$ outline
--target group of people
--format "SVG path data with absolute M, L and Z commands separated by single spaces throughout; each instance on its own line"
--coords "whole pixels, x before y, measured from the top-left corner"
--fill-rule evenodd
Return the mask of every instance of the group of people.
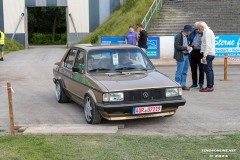
M 213 32 L 206 23 L 201 21 L 194 24 L 194 28 L 190 25 L 185 25 L 181 32 L 177 34 L 175 39 L 174 46 L 174 58 L 177 62 L 177 69 L 175 75 L 175 81 L 179 83 L 183 90 L 190 90 L 190 88 L 199 88 L 201 92 L 210 92 L 214 91 L 214 81 L 213 62 L 215 55 L 215 37 Z M 126 44 L 136 45 L 141 48 L 146 52 L 147 46 L 148 35 L 141 24 L 137 24 L 137 32 L 135 32 L 133 26 L 129 26 L 129 31 L 126 35 L 125 40 Z M 0 33 L 0 61 L 3 61 L 4 49 L 4 41 L 5 35 L 1 30 Z M 189 66 L 189 62 L 190 63 L 192 75 L 192 85 L 189 87 L 186 86 L 187 74 Z M 206 75 L 207 84 L 204 89 L 204 71 Z M 199 71 L 199 77 L 198 74 L 198 69 Z
M 200 92 L 210 92 L 214 91 L 214 81 L 213 62 L 215 55 L 215 36 L 213 32 L 210 28 L 206 23 L 201 21 L 194 24 L 194 28 L 190 25 L 185 25 L 181 32 L 177 34 L 175 39 L 174 46 L 174 58 L 177 62 L 177 69 L 175 75 L 175 81 L 179 83 L 183 90 L 190 90 L 190 88 L 199 88 Z M 189 87 L 186 86 L 187 75 L 189 64 L 190 64 L 192 75 L 192 85 Z M 205 71 L 207 83 L 205 88 L 204 87 L 204 73 Z M 199 77 L 198 74 L 198 69 L 199 71 Z
M 0 61 L 1 61 L 5 60 L 3 59 L 4 53 L 4 47 L 5 41 L 5 37 L 4 33 L 0 30 Z
M 146 31 L 144 29 L 142 24 L 138 24 L 136 25 L 137 29 L 137 32 L 134 31 L 134 27 L 133 26 L 129 26 L 129 32 L 126 34 L 125 39 L 126 44 L 135 45 L 136 45 L 144 50 L 145 53 L 148 47 L 147 46 L 148 35 Z

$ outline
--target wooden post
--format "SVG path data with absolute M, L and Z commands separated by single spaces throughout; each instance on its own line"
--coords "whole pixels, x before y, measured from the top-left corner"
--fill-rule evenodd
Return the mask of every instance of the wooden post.
M 14 129 L 14 124 L 13 109 L 12 94 L 11 82 L 10 84 L 8 81 L 7 85 L 8 95 L 9 104 L 9 108 L 10 122 L 10 131 L 11 137 L 14 137 L 15 136 Z
M 224 80 L 227 81 L 228 75 L 228 54 L 226 53 L 224 57 Z

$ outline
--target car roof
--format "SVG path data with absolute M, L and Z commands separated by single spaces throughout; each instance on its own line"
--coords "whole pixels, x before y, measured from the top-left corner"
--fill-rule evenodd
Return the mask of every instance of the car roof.
M 124 49 L 131 48 L 140 48 L 138 47 L 133 45 L 125 44 L 78 44 L 71 47 L 74 48 L 81 48 L 87 51 L 89 50 L 104 49 L 121 49 L 126 48 Z

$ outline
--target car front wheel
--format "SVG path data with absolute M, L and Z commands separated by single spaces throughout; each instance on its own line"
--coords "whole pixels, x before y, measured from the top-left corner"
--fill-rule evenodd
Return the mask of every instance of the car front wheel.
M 65 93 L 63 89 L 63 86 L 60 80 L 57 80 L 55 86 L 56 84 L 56 98 L 59 103 L 64 103 L 69 102 L 69 100 Z
M 87 123 L 92 124 L 98 124 L 100 123 L 102 118 L 99 112 L 96 107 L 95 103 L 89 95 L 88 94 L 85 98 L 85 103 L 84 108 L 85 118 L 87 122 Z

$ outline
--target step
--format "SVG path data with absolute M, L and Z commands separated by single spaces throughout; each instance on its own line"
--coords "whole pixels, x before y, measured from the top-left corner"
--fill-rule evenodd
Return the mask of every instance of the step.
M 186 20 L 184 21 L 160 21 L 152 22 L 153 25 L 180 25 L 189 24 L 193 24 L 199 20 L 190 21 L 192 20 Z M 213 21 L 215 20 L 210 21 L 202 19 L 202 21 L 206 22 L 207 24 L 218 25 L 223 26 L 224 24 L 228 25 L 239 26 L 240 22 L 239 24 L 239 21 Z M 234 24 L 232 23 L 235 22 Z
M 23 135 L 105 135 L 116 134 L 118 130 L 118 126 L 99 125 L 80 124 L 72 125 L 64 124 L 66 125 L 61 125 L 55 124 L 57 125 L 50 125 L 32 126 L 26 127 L 26 129 L 23 133 Z
M 170 30 L 166 30 L 154 31 L 150 31 L 147 33 L 155 34 L 170 33 L 178 33 L 182 30 L 176 30 L 168 29 Z M 239 34 L 239 32 L 226 30 L 213 30 L 214 33 L 234 33 Z
M 226 12 L 229 11 L 231 12 L 234 11 L 238 12 L 239 11 L 238 7 L 239 9 L 239 6 L 229 7 L 224 7 L 226 8 L 220 7 L 219 7 L 213 10 L 213 8 L 218 7 L 216 6 L 211 6 L 208 8 L 203 8 L 204 6 L 202 7 L 196 7 L 198 8 L 194 7 L 193 8 L 191 7 L 188 8 L 184 7 L 171 7 L 165 8 L 167 7 L 162 8 L 161 11 L 174 10 L 184 11 L 188 12 L 195 11 L 211 11 L 212 9 L 212 12 L 218 12 L 222 11 L 222 10 Z
M 202 1 L 196 0 L 184 0 L 181 2 L 176 1 L 166 0 L 163 6 L 158 14 L 155 19 L 151 22 L 150 27 L 149 35 L 176 35 L 182 29 L 184 25 L 189 24 L 193 24 L 197 21 L 205 21 L 211 28 L 215 33 L 220 34 L 240 34 L 240 0 L 200 0 Z
M 184 14 L 186 15 L 178 14 L 165 14 L 159 13 L 161 14 L 154 19 L 163 19 L 168 18 L 166 19 L 176 18 L 180 19 L 181 18 L 192 18 L 190 17 L 195 18 L 215 18 L 224 19 L 228 18 L 235 19 L 239 19 L 240 13 L 238 16 L 236 13 L 226 14 L 212 14 L 214 15 L 208 14 L 196 14 L 198 13 L 190 14 Z
M 218 3 L 217 5 L 217 3 L 213 4 L 207 3 L 209 4 L 202 4 L 201 2 L 196 5 L 197 4 L 188 5 L 190 4 L 181 4 L 183 5 L 177 4 L 179 5 L 174 5 L 164 4 L 162 8 L 168 8 L 166 9 L 173 8 L 190 8 L 188 9 L 194 8 L 198 8 L 202 9 L 200 8 L 205 9 L 205 8 L 207 9 L 211 7 L 215 7 L 215 9 L 224 8 L 224 7 L 227 8 L 238 8 L 236 7 L 240 6 L 240 4 L 238 3 L 221 4 Z
M 186 4 L 189 6 L 196 6 L 194 7 L 208 5 L 208 6 L 211 5 L 209 6 L 214 5 L 222 6 L 227 5 L 239 5 L 239 2 L 238 1 L 234 1 L 222 2 L 221 3 L 217 2 L 209 2 L 211 1 L 205 2 L 201 1 L 200 4 L 198 0 L 198 2 L 189 1 L 191 2 L 179 3 L 168 3 L 170 2 L 164 3 L 163 7 L 164 5 L 164 7 L 168 6 L 166 7 L 171 6 L 186 6 Z
M 240 22 L 240 19 L 234 18 L 235 19 L 225 18 L 227 19 L 212 18 L 208 17 L 210 18 L 197 18 L 191 17 L 193 18 L 183 18 L 185 19 L 181 18 L 183 19 L 178 18 L 166 19 L 156 19 L 152 21 L 155 22 L 172 22 L 170 21 L 179 22 L 184 22 L 188 21 L 192 22 L 192 21 L 194 22 L 199 21 L 218 22 L 228 22 L 233 23 L 233 22 L 237 23 L 235 22 Z
M 155 21 L 186 21 L 184 20 L 193 21 L 204 21 L 202 20 L 207 21 L 214 21 L 212 20 L 216 21 L 220 22 L 219 21 L 223 22 L 230 21 L 235 21 L 233 22 L 238 21 L 240 21 L 240 19 L 236 18 L 221 18 L 207 17 L 203 18 L 205 17 L 197 17 L 199 18 L 191 17 L 186 17 L 178 18 L 172 17 L 174 18 L 165 18 L 155 19 Z
M 168 26 L 150 26 L 150 28 L 152 31 L 156 30 L 167 29 L 171 28 L 172 29 L 179 29 L 183 28 L 183 25 L 175 26 L 170 25 Z M 223 30 L 228 29 L 234 29 L 238 27 L 233 26 L 223 26 L 225 27 L 217 26 L 209 25 L 211 28 L 216 29 L 225 29 Z M 240 30 L 239 28 L 238 30 Z
M 174 27 L 172 28 L 182 26 L 182 23 L 165 23 L 159 22 L 155 22 L 153 23 L 149 26 L 153 28 L 164 27 Z M 228 23 L 222 24 L 224 23 L 218 23 L 220 24 L 216 23 L 212 22 L 213 23 L 207 23 L 208 25 L 214 27 L 219 27 L 217 26 L 222 27 L 226 27 L 224 26 L 229 27 L 234 27 L 232 28 L 240 27 L 240 24 L 234 24 Z

